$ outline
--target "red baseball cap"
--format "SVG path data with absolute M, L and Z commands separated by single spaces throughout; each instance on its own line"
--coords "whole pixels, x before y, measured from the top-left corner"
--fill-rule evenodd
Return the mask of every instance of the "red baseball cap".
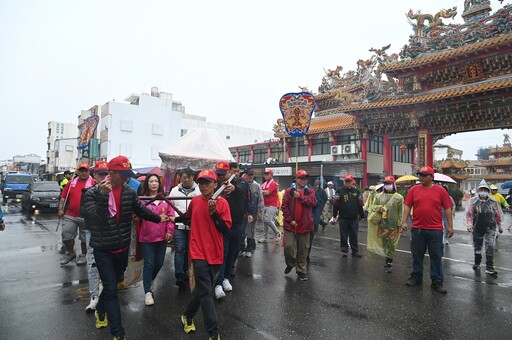
M 301 169 L 297 171 L 296 178 L 302 178 L 309 177 L 309 175 L 306 171 Z
M 416 173 L 419 174 L 434 176 L 434 170 L 429 166 L 424 166 Z
M 84 168 L 88 170 L 90 169 L 90 165 L 87 163 L 82 163 L 78 166 L 77 170 L 78 168 L 78 170 Z
M 209 169 L 205 169 L 201 170 L 197 177 L 197 180 L 202 179 L 204 179 L 210 181 L 217 181 L 217 177 L 214 171 L 213 171 Z
M 394 177 L 395 176 L 386 176 L 383 182 L 384 183 L 396 183 L 396 181 Z
M 109 171 L 107 162 L 103 161 L 97 161 L 93 169 L 94 169 L 94 172 L 100 174 L 104 173 L 108 173 L 108 171 Z
M 274 175 L 273 170 L 269 169 L 265 169 L 264 174 L 269 174 L 273 175 L 273 173 Z
M 215 174 L 220 175 L 224 175 L 230 168 L 229 163 L 225 161 L 220 161 L 216 163 L 215 168 Z M 216 181 L 216 178 L 215 179 Z
M 116 157 L 111 159 L 109 163 L 108 164 L 108 169 L 111 171 L 116 171 L 120 172 L 123 176 L 128 177 L 132 177 L 135 175 L 131 168 L 131 166 L 130 162 L 128 158 L 124 156 L 118 156 Z
M 348 181 L 355 182 L 355 181 L 352 175 L 351 174 L 348 174 L 344 175 L 344 181 Z

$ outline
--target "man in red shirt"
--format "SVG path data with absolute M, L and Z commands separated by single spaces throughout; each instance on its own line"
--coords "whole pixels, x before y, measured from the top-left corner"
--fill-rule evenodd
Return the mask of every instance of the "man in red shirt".
M 430 275 L 432 282 L 431 287 L 436 291 L 440 293 L 447 293 L 447 289 L 443 287 L 444 278 L 442 269 L 443 243 L 443 225 L 441 213 L 441 208 L 445 208 L 445 214 L 448 225 L 447 233 L 449 237 L 453 236 L 453 225 L 452 204 L 449 196 L 447 192 L 442 186 L 433 184 L 434 172 L 432 168 L 428 166 L 423 166 L 418 173 L 421 185 L 413 186 L 409 191 L 404 202 L 405 207 L 402 224 L 402 231 L 406 231 L 408 227 L 407 220 L 413 207 L 413 217 L 411 250 L 413 257 L 413 269 L 411 275 L 406 284 L 409 286 L 421 285 L 423 277 L 423 264 L 424 254 L 428 248 L 430 259 Z
M 202 308 L 205 327 L 211 339 L 220 339 L 213 295 L 214 284 L 224 260 L 224 235 L 227 235 L 232 224 L 229 204 L 225 198 L 219 197 L 215 201 L 212 197 L 217 184 L 217 175 L 211 170 L 202 170 L 197 177 L 199 188 L 202 194 L 193 198 L 186 213 L 185 218 L 191 220 L 191 225 L 189 237 L 189 254 L 193 266 L 195 282 L 194 295 L 181 318 L 186 334 L 196 330 L 193 319 L 201 306 Z M 174 220 L 178 222 L 183 222 L 183 218 L 179 217 Z
M 67 250 L 60 262 L 60 265 L 65 265 L 77 257 L 74 249 L 75 239 L 79 230 L 79 239 L 81 242 L 81 252 L 76 261 L 76 265 L 83 265 L 87 263 L 86 256 L 87 252 L 86 245 L 86 238 L 84 225 L 84 221 L 80 213 L 80 209 L 82 194 L 82 189 L 92 187 L 96 182 L 90 175 L 89 171 L 90 167 L 88 163 L 81 163 L 78 167 L 77 176 L 66 184 L 62 192 L 58 210 L 58 217 L 62 219 L 62 240 Z
M 278 213 L 278 185 L 273 179 L 273 171 L 270 169 L 266 169 L 264 173 L 264 177 L 265 181 L 261 186 L 264 202 L 264 237 L 258 240 L 258 242 L 263 243 L 268 242 L 268 232 L 269 226 L 276 235 L 276 241 L 281 238 L 281 234 L 278 230 L 275 224 L 275 219 Z
M 317 204 L 315 193 L 313 189 L 307 187 L 309 176 L 305 170 L 298 170 L 296 176 L 296 187 L 287 188 L 283 196 L 282 208 L 283 214 L 283 223 L 285 242 L 284 254 L 286 263 L 286 268 L 284 273 L 287 274 L 295 267 L 299 279 L 303 281 L 307 280 L 307 259 L 310 235 L 314 228 L 314 223 L 312 210 Z

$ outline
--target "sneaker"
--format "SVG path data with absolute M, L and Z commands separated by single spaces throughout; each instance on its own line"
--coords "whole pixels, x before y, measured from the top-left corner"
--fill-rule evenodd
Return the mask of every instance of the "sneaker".
M 227 278 L 225 278 L 222 283 L 222 287 L 225 292 L 229 292 L 233 290 L 232 286 Z
M 240 257 L 245 256 L 246 252 L 244 251 L 240 251 L 238 255 Z
M 217 300 L 219 300 L 225 297 L 226 295 L 221 285 L 216 285 L 215 288 L 215 296 Z
M 76 253 L 74 252 L 71 253 L 67 252 L 66 253 L 62 258 L 60 262 L 60 265 L 65 265 L 69 263 L 71 261 L 76 258 Z
M 348 252 L 346 252 L 342 251 L 341 253 L 342 257 L 347 257 L 348 256 Z
M 95 312 L 96 326 L 96 328 L 99 329 L 104 328 L 108 326 L 108 321 L 107 317 L 105 313 L 101 313 L 104 315 L 100 316 L 100 314 L 97 309 Z
M 245 254 L 246 259 L 247 258 L 251 258 L 252 257 L 252 253 L 249 251 L 248 250 Z
M 154 305 L 154 301 L 152 292 L 147 292 L 145 295 L 145 305 L 148 306 Z
M 306 273 L 298 272 L 297 274 L 299 279 L 302 281 L 304 281 L 308 280 L 307 274 Z
M 432 282 L 431 287 L 433 289 L 437 292 L 440 293 L 445 294 L 447 293 L 447 289 L 443 287 L 443 283 L 441 282 Z
M 391 273 L 392 271 L 392 264 L 390 263 L 386 263 L 386 265 L 384 266 L 387 273 Z
M 290 273 L 293 268 L 294 267 L 288 266 L 287 265 L 284 271 L 284 274 L 286 274 Z
M 97 303 L 98 303 L 98 297 L 92 297 L 89 304 L 86 308 L 86 312 L 90 312 L 95 311 Z
M 496 276 L 498 274 L 496 270 L 492 267 L 487 267 L 485 271 L 486 274 L 492 275 Z
M 182 287 L 184 287 L 185 283 L 183 279 L 177 279 L 175 285 L 181 288 Z
M 445 240 L 444 243 L 444 245 L 449 245 L 449 241 L 447 240 Z
M 113 340 L 126 340 L 126 336 L 123 334 L 121 335 L 115 335 L 113 338 Z
M 216 334 L 218 335 L 211 335 L 209 336 L 209 340 L 220 340 L 220 335 Z
M 407 280 L 406 285 L 409 286 L 417 286 L 421 284 L 421 281 L 420 281 L 413 277 L 411 277 Z
M 260 238 L 259 240 L 258 238 L 258 243 L 267 243 L 269 242 L 268 238 Z
M 77 258 L 76 259 L 76 264 L 77 266 L 84 265 L 87 263 L 86 256 L 85 254 L 79 254 Z
M 185 332 L 186 333 L 188 334 L 189 333 L 196 330 L 193 320 L 193 318 L 188 318 L 184 313 L 181 317 L 181 320 L 184 327 L 183 328 Z
M 479 265 L 475 264 L 472 266 L 473 271 L 474 270 L 480 270 L 481 266 L 478 264 Z
M 361 255 L 357 252 L 352 252 L 352 257 L 360 258 L 363 256 Z
M 63 245 L 62 245 L 59 251 L 59 254 L 63 254 L 62 255 L 66 254 L 67 251 L 65 246 Z

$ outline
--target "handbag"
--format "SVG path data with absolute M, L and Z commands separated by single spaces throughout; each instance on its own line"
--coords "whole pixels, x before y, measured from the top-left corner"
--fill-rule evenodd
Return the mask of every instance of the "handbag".
M 382 213 L 380 212 L 371 212 L 368 218 L 368 221 L 375 225 L 376 225 L 381 221 L 382 217 Z

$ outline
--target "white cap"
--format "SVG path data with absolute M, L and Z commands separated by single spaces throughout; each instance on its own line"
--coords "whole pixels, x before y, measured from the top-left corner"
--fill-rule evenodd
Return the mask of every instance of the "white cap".
M 326 184 L 329 185 L 333 185 L 335 184 L 331 181 L 330 181 Z

